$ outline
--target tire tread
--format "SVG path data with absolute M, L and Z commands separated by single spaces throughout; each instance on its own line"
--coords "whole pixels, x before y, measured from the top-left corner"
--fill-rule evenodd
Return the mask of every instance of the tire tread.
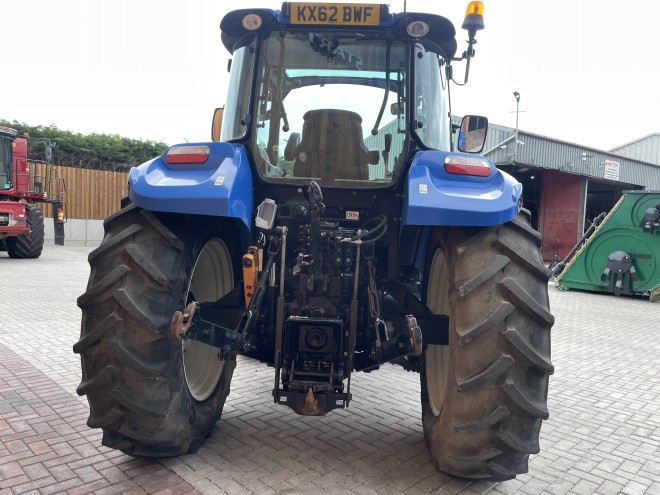
M 468 329 L 456 329 L 460 343 L 464 345 L 472 342 L 487 334 L 494 329 L 495 329 L 506 323 L 507 317 L 516 309 L 513 305 L 507 302 L 502 302 L 495 311 L 488 315 L 486 319 L 480 322 L 478 322 L 472 327 Z
M 122 324 L 122 319 L 115 314 L 109 314 L 98 324 L 96 325 L 79 340 L 73 347 L 73 352 L 79 354 L 88 349 L 100 340 L 107 332 L 112 331 Z M 79 301 L 79 306 L 84 308 L 85 304 L 81 306 Z
M 459 297 L 465 297 L 470 295 L 473 291 L 482 286 L 492 279 L 508 265 L 510 261 L 506 256 L 498 255 L 492 263 L 485 269 L 472 278 L 456 286 L 456 290 L 458 291 Z
M 101 302 L 105 299 L 112 297 L 111 289 L 131 270 L 126 265 L 122 264 L 113 269 L 110 273 L 97 282 L 90 286 L 86 292 L 78 298 L 77 303 L 79 307 L 85 306 L 91 301 L 97 303 Z
M 509 301 L 538 320 L 541 323 L 551 326 L 554 324 L 554 316 L 522 287 L 514 278 L 507 278 L 502 281 L 503 288 L 504 286 L 508 292 L 507 296 Z
M 193 269 L 195 254 L 211 231 L 203 229 L 204 224 L 192 225 L 181 215 L 154 214 L 131 204 L 104 221 L 105 234 L 101 245 L 89 254 L 91 273 L 87 290 L 77 301 L 83 312 L 80 340 L 72 347 L 81 357 L 83 376 L 78 391 L 86 395 L 90 404 L 89 427 L 103 429 L 103 445 L 137 456 L 158 457 L 188 454 L 198 447 L 220 417 L 236 362 L 227 359 L 219 384 L 211 396 L 203 402 L 194 402 L 185 384 L 180 342 L 169 339 L 169 320 L 174 310 L 182 308 L 185 303 L 185 288 Z M 220 236 L 219 227 L 215 226 L 216 235 Z
M 41 254 L 43 250 L 45 235 L 44 219 L 43 214 L 40 208 L 33 204 L 26 204 L 25 207 L 27 226 L 31 229 L 28 235 L 22 234 L 16 237 L 11 237 L 6 239 L 7 249 L 8 254 L 11 258 L 20 259 L 31 259 L 38 258 Z
M 486 384 L 493 383 L 511 367 L 514 366 L 515 362 L 511 356 L 506 354 L 501 354 L 497 360 L 492 363 L 485 369 L 481 372 L 467 379 L 460 381 L 458 384 L 457 390 L 463 393 L 472 391 L 484 386 Z
M 538 452 L 538 437 L 542 420 L 548 418 L 547 400 L 548 378 L 554 369 L 550 359 L 550 331 L 554 318 L 548 307 L 548 275 L 540 257 L 541 235 L 529 226 L 529 213 L 523 210 L 520 215 L 506 224 L 486 228 L 461 227 L 433 230 L 426 259 L 432 259 L 437 248 L 445 252 L 447 266 L 437 268 L 448 272 L 449 298 L 451 305 L 449 366 L 446 391 L 439 415 L 435 416 L 430 405 L 425 372 L 426 366 L 422 367 L 422 414 L 425 436 L 435 462 L 441 471 L 465 478 L 499 481 L 527 472 L 529 455 Z M 438 295 L 425 294 L 426 300 L 438 301 Z M 433 277 L 428 263 L 425 279 Z M 442 295 L 443 288 L 435 284 L 433 289 Z M 498 452 L 495 456 L 482 455 L 488 452 Z

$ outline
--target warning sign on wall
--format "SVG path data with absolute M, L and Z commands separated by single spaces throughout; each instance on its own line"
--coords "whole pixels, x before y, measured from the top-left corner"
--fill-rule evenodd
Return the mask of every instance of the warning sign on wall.
M 615 161 L 605 160 L 604 165 L 604 178 L 611 180 L 619 180 L 620 172 L 620 163 Z

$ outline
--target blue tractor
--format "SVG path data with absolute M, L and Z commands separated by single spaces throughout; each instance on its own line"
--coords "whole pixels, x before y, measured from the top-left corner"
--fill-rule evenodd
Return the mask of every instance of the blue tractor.
M 529 455 L 539 451 L 539 431 L 547 411 L 551 325 L 547 288 L 549 274 L 540 257 L 541 240 L 521 205 L 521 185 L 481 155 L 487 128 L 486 118 L 468 115 L 452 126 L 448 93 L 455 61 L 466 60 L 466 81 L 476 32 L 483 27 L 483 3 L 471 1 L 463 26 L 468 32 L 468 48 L 458 57 L 453 23 L 440 16 L 422 13 L 392 13 L 386 4 L 284 3 L 281 10 L 245 9 L 228 13 L 221 22 L 222 42 L 232 56 L 226 106 L 214 113 L 211 142 L 174 145 L 161 156 L 130 170 L 129 193 L 120 210 L 105 220 L 105 239 L 90 255 L 91 274 L 86 292 L 77 301 L 83 312 L 81 338 L 73 348 L 82 358 L 82 380 L 77 393 L 86 394 L 90 405 L 89 427 L 103 428 L 103 444 L 135 456 L 175 456 L 196 450 L 220 418 L 239 353 L 273 365 L 273 400 L 303 415 L 321 416 L 352 401 L 350 378 L 355 371 L 372 372 L 388 361 L 420 373 L 423 431 L 439 470 L 461 477 L 503 480 L 527 471 Z

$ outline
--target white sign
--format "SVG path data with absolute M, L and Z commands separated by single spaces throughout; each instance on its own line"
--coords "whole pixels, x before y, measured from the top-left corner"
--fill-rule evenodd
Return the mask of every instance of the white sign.
M 604 179 L 617 180 L 618 182 L 620 175 L 620 163 L 615 161 L 605 160 L 604 165 Z

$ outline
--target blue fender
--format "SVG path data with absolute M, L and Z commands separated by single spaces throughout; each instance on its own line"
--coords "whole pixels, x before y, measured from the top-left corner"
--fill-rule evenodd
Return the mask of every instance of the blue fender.
M 437 151 L 421 151 L 414 156 L 404 188 L 405 194 L 402 211 L 402 225 L 457 226 L 490 226 L 504 223 L 514 218 L 519 212 L 518 204 L 522 191 L 522 185 L 510 175 L 497 169 L 491 161 L 478 155 Z M 444 163 L 447 156 L 485 159 L 490 168 L 488 175 L 483 177 L 453 174 L 446 171 Z
M 210 143 L 190 143 L 182 146 L 204 145 L 210 148 L 209 158 L 203 164 L 169 164 L 165 162 L 166 151 L 162 156 L 131 169 L 129 175 L 129 197 L 136 204 L 145 209 L 153 211 L 229 217 L 240 219 L 250 232 L 252 231 L 251 213 L 253 204 L 252 177 L 245 148 L 240 145 L 214 142 Z

